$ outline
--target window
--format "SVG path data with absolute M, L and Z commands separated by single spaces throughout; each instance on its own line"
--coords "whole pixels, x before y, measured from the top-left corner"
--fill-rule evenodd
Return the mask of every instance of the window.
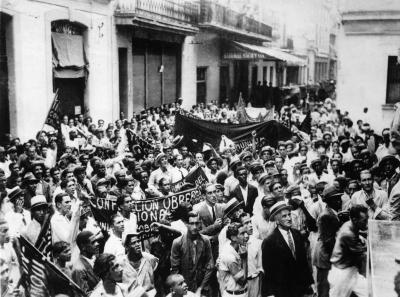
M 397 56 L 389 56 L 388 59 L 388 64 L 387 85 L 387 90 L 386 103 L 388 104 L 392 104 L 400 101 L 400 64 L 398 64 L 397 60 Z
M 205 103 L 206 101 L 206 87 L 207 71 L 207 67 L 198 67 L 197 70 L 197 103 Z

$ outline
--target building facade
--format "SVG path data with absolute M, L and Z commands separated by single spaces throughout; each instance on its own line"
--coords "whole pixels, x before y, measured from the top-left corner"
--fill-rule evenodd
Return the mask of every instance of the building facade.
M 0 134 L 8 133 L 26 140 L 33 137 L 37 131 L 43 128 L 45 119 L 56 93 L 61 100 L 61 112 L 68 114 L 88 113 L 107 120 L 117 117 L 119 112 L 114 100 L 118 91 L 112 82 L 116 77 L 117 69 L 113 61 L 115 50 L 115 39 L 113 9 L 109 1 L 72 1 L 68 0 L 20 1 L 7 0 L 1 3 L 1 38 L 2 57 L 0 114 Z
M 211 101 L 236 103 L 240 95 L 247 101 L 254 95 L 254 90 L 262 84 L 276 87 L 307 84 L 311 72 L 323 77 L 330 68 L 326 66 L 317 67 L 319 50 L 315 56 L 315 63 L 309 59 L 309 47 L 305 46 L 303 51 L 297 50 L 302 42 L 290 37 L 287 30 L 260 0 L 243 1 L 177 0 L 7 0 L 0 2 L 0 135 L 7 133 L 26 141 L 44 126 L 44 121 L 55 96 L 59 97 L 61 113 L 71 116 L 83 114 L 107 121 L 117 120 L 122 114 L 128 118 L 145 108 L 154 107 L 174 102 L 177 98 L 183 98 L 183 107 L 188 108 L 197 103 L 207 103 Z
M 348 111 L 353 119 L 368 121 L 376 132 L 380 133 L 384 127 L 389 127 L 393 116 L 393 105 L 400 101 L 400 68 L 399 64 L 400 48 L 400 5 L 399 1 L 383 0 L 378 2 L 371 0 L 342 1 L 340 7 L 342 18 L 342 24 L 338 41 L 338 58 L 340 62 L 338 66 L 337 99 L 339 108 L 344 111 Z M 368 108 L 367 114 L 364 113 L 364 108 Z

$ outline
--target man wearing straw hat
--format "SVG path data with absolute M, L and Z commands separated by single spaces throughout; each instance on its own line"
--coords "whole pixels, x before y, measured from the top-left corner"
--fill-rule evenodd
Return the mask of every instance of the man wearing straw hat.
M 279 201 L 273 205 L 270 209 L 271 214 L 270 219 L 276 221 L 277 226 L 270 236 L 265 239 L 262 245 L 263 264 L 263 268 L 265 272 L 265 278 L 263 291 L 265 296 L 286 297 L 299 297 L 309 293 L 310 287 L 313 282 L 311 271 L 308 265 L 305 247 L 301 234 L 296 230 L 292 229 L 291 207 L 283 201 Z

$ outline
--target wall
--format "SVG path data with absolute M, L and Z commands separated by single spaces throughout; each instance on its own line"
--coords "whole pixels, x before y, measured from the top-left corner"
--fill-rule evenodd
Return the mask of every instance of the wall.
M 20 137 L 23 141 L 33 137 L 42 126 L 53 99 L 52 88 L 51 55 L 51 21 L 59 19 L 67 19 L 81 23 L 88 28 L 88 45 L 86 54 L 89 62 L 89 75 L 85 97 L 85 104 L 89 108 L 89 112 L 95 119 L 102 118 L 107 121 L 112 120 L 118 112 L 115 107 L 113 86 L 119 86 L 115 82 L 112 55 L 114 51 L 114 47 L 112 43 L 112 10 L 108 6 L 96 3 L 53 0 L 48 3 L 21 0 L 17 2 L 8 2 L 3 4 L 2 10 L 13 15 L 13 44 L 12 49 L 15 63 L 9 73 L 16 77 L 10 91 L 10 111 L 11 131 L 12 135 Z M 77 9 L 68 8 L 72 6 Z
M 343 111 L 348 110 L 355 123 L 360 117 L 364 107 L 369 107 L 369 120 L 372 127 L 376 132 L 380 133 L 384 127 L 389 127 L 393 114 L 393 110 L 383 110 L 382 105 L 384 105 L 386 98 L 387 70 L 388 56 L 393 55 L 397 56 L 399 51 L 400 43 L 400 35 L 344 35 L 343 30 L 340 35 L 338 49 L 338 68 L 337 99 L 339 108 Z

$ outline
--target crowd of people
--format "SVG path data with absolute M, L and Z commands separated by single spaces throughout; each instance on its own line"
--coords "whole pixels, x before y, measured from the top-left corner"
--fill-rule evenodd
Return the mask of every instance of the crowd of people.
M 368 123 L 358 120 L 355 125 L 348 115 L 337 110 L 333 101 L 328 99 L 323 102 L 284 106 L 276 115 L 276 119 L 291 125 L 292 137 L 273 147 L 257 141 L 258 134 L 253 133 L 253 145 L 239 152 L 232 141 L 223 135 L 219 147 L 190 151 L 182 142 L 182 137 L 174 135 L 174 116 L 181 110 L 180 102 L 146 110 L 127 119 L 122 119 L 106 124 L 101 118 L 95 123 L 90 116 L 63 117 L 59 131 L 39 131 L 34 139 L 25 142 L 13 137 L 0 148 L 0 260 L 2 296 L 28 295 L 20 284 L 21 271 L 17 246 L 18 238 L 23 236 L 35 245 L 46 221 L 50 220 L 52 244 L 51 251 L 54 264 L 77 284 L 87 296 L 155 296 L 290 297 L 311 296 L 330 297 L 367 296 L 366 265 L 367 220 L 398 220 L 400 216 L 400 162 L 398 156 L 400 149 L 400 134 L 387 128 L 377 135 Z M 138 216 L 133 207 L 135 201 L 166 197 L 172 193 L 172 185 L 184 180 L 188 174 L 201 166 L 208 180 L 201 188 L 201 199 L 190 203 L 183 203 L 151 226 L 157 235 L 144 240 L 138 229 Z M 235 109 L 213 103 L 193 106 L 188 112 L 200 118 L 223 123 L 236 123 L 237 117 Z M 119 211 L 110 218 L 110 230 L 101 229 L 91 213 L 91 202 L 106 197 L 114 200 Z M 70 286 L 50 285 L 49 296 L 80 296 Z M 300 124 L 310 117 L 310 130 L 300 129 Z M 57 284 L 57 277 L 48 274 L 49 284 Z M 183 184 L 187 189 L 195 185 Z

